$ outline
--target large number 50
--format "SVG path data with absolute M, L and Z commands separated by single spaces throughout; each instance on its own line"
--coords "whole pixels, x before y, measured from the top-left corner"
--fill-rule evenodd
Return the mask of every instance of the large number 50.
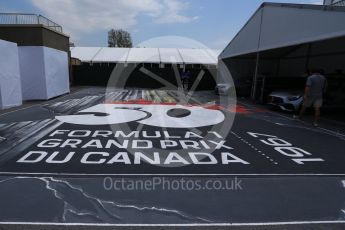
M 125 123 L 135 121 L 142 124 L 169 128 L 190 128 L 214 125 L 224 121 L 224 115 L 221 111 L 208 109 L 196 106 L 170 105 L 154 105 L 124 104 L 100 104 L 81 111 L 75 115 L 56 116 L 56 119 L 66 123 L 85 125 L 104 125 Z M 169 112 L 175 110 L 185 111 L 184 116 L 173 116 Z

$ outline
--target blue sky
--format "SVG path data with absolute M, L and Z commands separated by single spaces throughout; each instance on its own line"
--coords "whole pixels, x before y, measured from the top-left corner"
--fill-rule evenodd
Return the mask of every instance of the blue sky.
M 258 0 L 0 0 L 0 12 L 16 12 L 42 14 L 59 24 L 63 26 L 64 32 L 70 35 L 72 41 L 78 46 L 107 46 L 107 31 L 111 28 L 120 28 L 128 30 L 131 34 L 135 45 L 149 39 L 161 36 L 181 36 L 193 39 L 198 41 L 213 49 L 223 49 L 226 45 L 242 27 L 249 18 L 264 1 Z M 301 3 L 321 4 L 322 0 L 270 0 L 274 2 Z

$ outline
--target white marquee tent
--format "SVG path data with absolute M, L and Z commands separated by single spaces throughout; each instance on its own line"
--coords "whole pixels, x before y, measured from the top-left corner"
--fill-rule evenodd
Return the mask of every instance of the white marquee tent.
M 270 77 L 295 77 L 302 76 L 309 68 L 318 68 L 323 69 L 329 74 L 333 74 L 340 70 L 345 71 L 345 67 L 344 63 L 345 57 L 345 7 L 303 4 L 269 3 L 263 3 L 259 8 L 218 57 L 221 62 L 217 65 L 225 64 L 232 74 L 234 79 L 245 82 L 244 79 L 252 82 L 251 91 L 251 95 L 253 99 L 257 96 L 257 87 L 258 77 L 262 75 Z
M 254 14 L 229 44 L 222 52 L 219 57 L 221 59 L 228 58 L 250 53 L 307 43 L 345 36 L 345 7 L 316 5 L 273 3 L 263 3 L 259 9 Z
M 83 62 L 94 63 L 141 63 L 164 64 L 194 64 L 213 65 L 217 65 L 217 58 L 221 50 L 203 49 L 191 49 L 169 48 L 121 48 L 99 47 L 71 47 L 71 56 L 80 60 Z

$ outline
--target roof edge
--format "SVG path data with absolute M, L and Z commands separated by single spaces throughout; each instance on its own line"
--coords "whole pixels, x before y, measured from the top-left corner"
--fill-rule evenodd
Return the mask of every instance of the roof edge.
M 283 3 L 269 2 L 265 2 L 260 5 L 260 7 L 272 6 L 275 7 L 284 7 L 291 8 L 306 9 L 323 10 L 336 11 L 345 12 L 345 7 L 341 6 L 329 5 L 325 5 L 309 4 L 291 3 Z
M 260 10 L 264 9 L 264 8 L 269 6 L 274 7 L 282 7 L 293 8 L 302 9 L 321 10 L 336 11 L 341 12 L 345 12 L 345 7 L 341 6 L 325 5 L 306 4 L 290 3 L 285 3 L 267 2 L 263 2 L 248 20 L 238 32 L 232 39 L 218 56 L 218 60 L 224 52 L 231 44 L 234 40 L 243 30 Z
M 254 17 L 254 16 L 262 10 L 265 6 L 265 2 L 261 4 L 258 8 L 246 22 L 242 27 L 231 40 L 225 47 L 222 51 L 218 56 L 218 60 L 220 57 L 226 49 L 230 46 L 233 41 L 242 31 L 249 23 Z

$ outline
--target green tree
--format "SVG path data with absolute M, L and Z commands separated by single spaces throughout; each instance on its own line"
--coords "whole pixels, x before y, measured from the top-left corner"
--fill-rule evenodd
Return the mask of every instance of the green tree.
M 131 48 L 133 44 L 132 45 L 132 40 L 131 36 L 129 32 L 121 29 L 115 30 L 116 29 L 112 29 L 108 31 L 108 47 L 124 47 Z

